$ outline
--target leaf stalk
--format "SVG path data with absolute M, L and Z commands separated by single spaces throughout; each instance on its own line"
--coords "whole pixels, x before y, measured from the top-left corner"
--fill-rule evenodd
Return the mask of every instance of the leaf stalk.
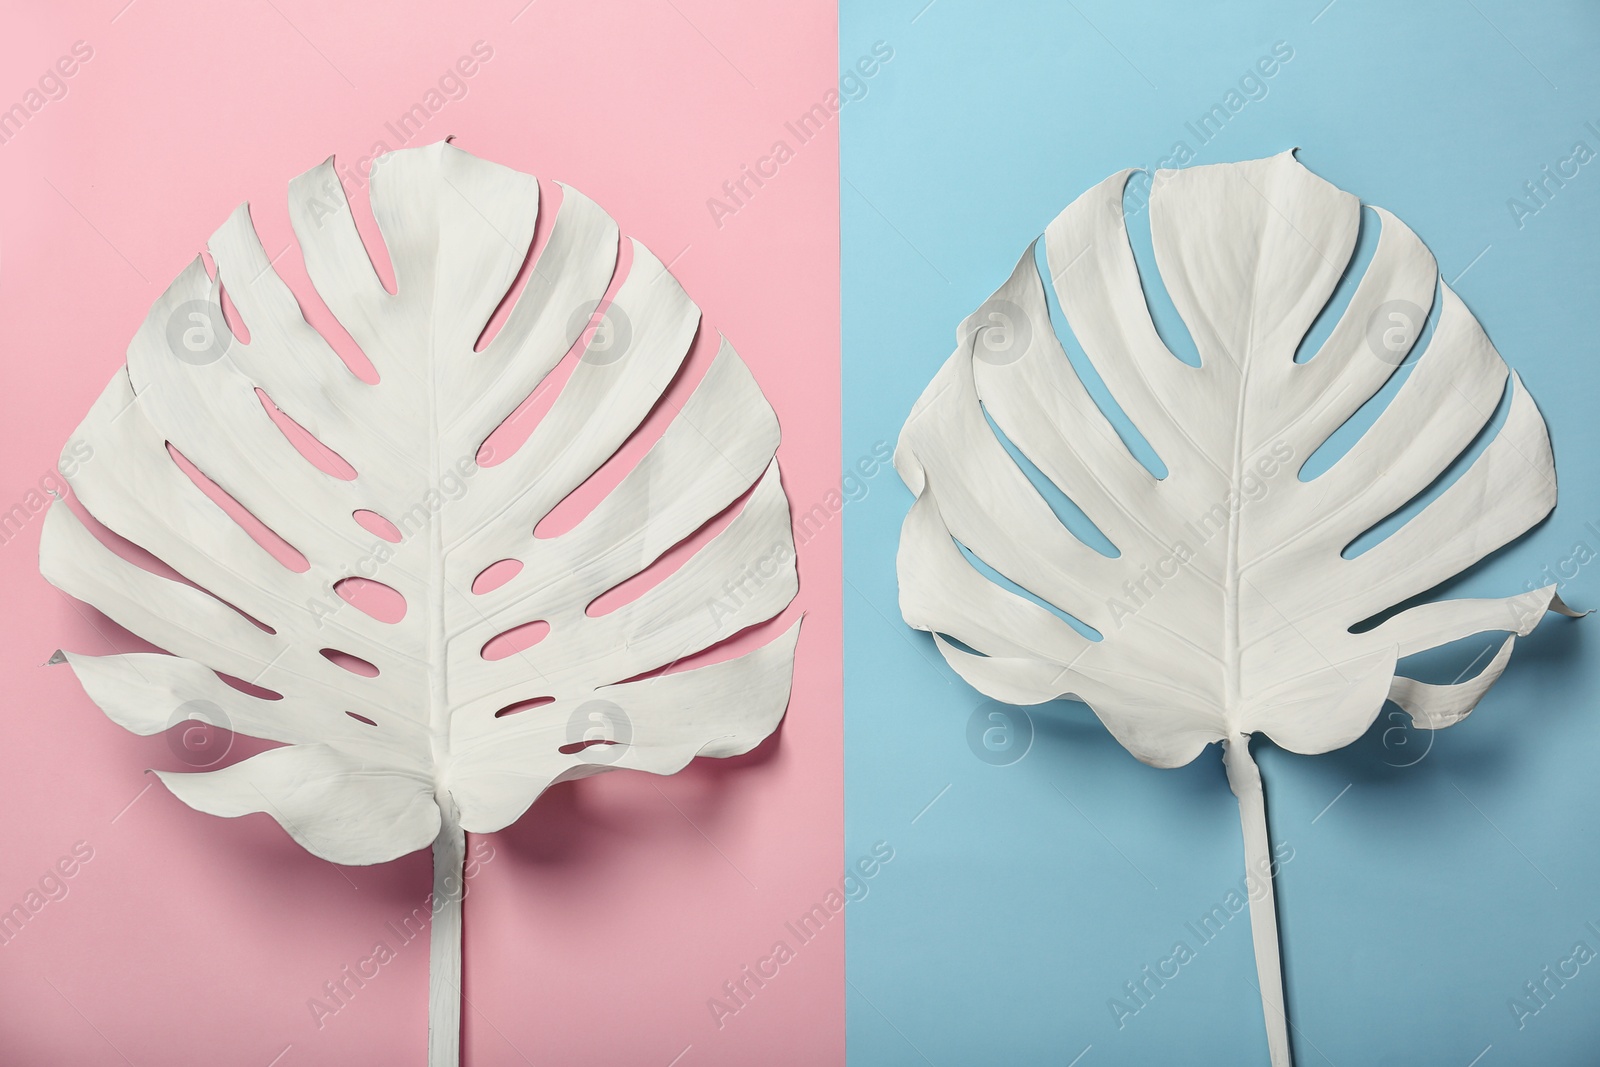
M 433 889 L 430 904 L 433 913 L 430 925 L 428 1067 L 460 1067 L 462 942 L 462 902 L 465 892 L 465 833 L 460 824 L 458 810 L 450 794 L 440 791 L 441 826 L 432 848 L 433 862 Z
M 1249 735 L 1240 734 L 1223 742 L 1223 757 L 1229 783 L 1239 803 L 1249 897 L 1251 928 L 1271 1063 L 1272 1067 L 1292 1067 L 1273 881 L 1274 864 L 1269 841 L 1262 776 L 1249 752 Z

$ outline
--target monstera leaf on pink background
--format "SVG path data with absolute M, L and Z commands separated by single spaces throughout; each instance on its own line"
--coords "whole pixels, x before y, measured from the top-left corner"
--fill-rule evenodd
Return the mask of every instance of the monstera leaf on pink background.
M 699 310 L 654 254 L 634 240 L 620 254 L 617 224 L 583 194 L 565 186 L 549 237 L 493 339 L 478 344 L 521 268 L 541 210 L 538 181 L 443 143 L 383 156 L 372 171 L 372 207 L 395 270 L 395 292 L 386 290 L 369 260 L 331 160 L 290 183 L 289 209 L 312 282 L 375 368 L 377 382 L 360 379 L 305 320 L 241 207 L 210 239 L 215 279 L 197 257 L 153 306 L 119 369 L 72 439 L 100 457 L 71 474 L 71 488 L 98 522 L 167 564 L 184 582 L 153 573 L 113 553 L 60 501 L 42 531 L 41 568 L 50 581 L 171 654 L 65 655 L 88 693 L 120 725 L 150 735 L 191 716 L 282 745 L 216 771 L 159 774 L 178 798 L 215 816 L 267 813 L 310 852 L 339 864 L 374 864 L 432 845 L 434 858 L 429 1064 L 458 1063 L 464 834 L 496 832 L 520 817 L 549 785 L 621 768 L 673 774 L 695 757 L 744 754 L 773 732 L 788 703 L 798 622 L 754 651 L 684 671 L 674 665 L 782 612 L 798 590 L 789 510 L 775 458 L 780 428 L 754 377 L 726 341 L 649 452 L 569 530 L 535 537 L 535 528 L 621 448 L 662 399 L 701 327 Z M 484 444 L 577 345 L 582 353 L 525 442 Z M 669 576 L 623 603 L 600 600 L 732 508 L 732 516 Z M 219 300 L 225 292 L 249 332 L 248 341 L 230 332 Z M 338 458 L 318 466 L 314 447 Z

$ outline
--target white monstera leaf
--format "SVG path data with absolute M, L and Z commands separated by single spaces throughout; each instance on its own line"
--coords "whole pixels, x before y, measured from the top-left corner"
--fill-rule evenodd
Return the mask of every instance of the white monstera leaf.
M 781 612 L 798 591 L 788 507 L 774 456 L 780 427 L 747 367 L 726 343 L 648 453 L 567 533 L 535 537 L 535 526 L 618 451 L 662 399 L 700 329 L 700 312 L 657 258 L 636 240 L 624 269 L 614 220 L 578 191 L 564 186 L 548 238 L 498 332 L 475 350 L 533 243 L 540 198 L 538 180 L 441 143 L 382 157 L 372 170 L 371 207 L 394 268 L 396 292 L 387 292 L 367 255 L 331 160 L 290 182 L 289 212 L 309 275 L 322 299 L 378 371 L 377 385 L 356 376 L 308 321 L 267 258 L 244 205 L 210 238 L 216 280 L 198 257 L 157 301 L 75 438 L 92 446 L 97 462 L 77 465 L 69 483 L 89 514 L 187 579 L 178 581 L 123 560 L 59 502 L 49 510 L 40 561 L 48 580 L 170 654 L 65 655 L 91 698 L 118 724 L 147 735 L 195 714 L 282 746 L 206 773 L 160 773 L 164 784 L 192 807 L 224 817 L 264 811 L 313 854 L 343 864 L 372 864 L 435 845 L 431 1064 L 457 1062 L 460 893 L 464 832 L 491 833 L 513 822 L 552 784 L 616 768 L 672 774 L 695 757 L 746 753 L 774 730 L 787 705 L 798 624 L 757 650 L 692 670 L 663 670 Z M 583 354 L 521 448 L 480 465 L 480 446 L 578 344 Z M 646 568 L 743 497 L 737 514 L 666 578 L 614 610 L 590 613 L 596 599 Z M 169 446 L 301 557 L 282 563 L 181 469 Z M 373 617 L 333 593 L 351 576 L 373 579 L 404 597 L 404 617 Z M 344 462 L 339 476 L 316 467 L 277 423 L 270 403 Z M 492 638 L 530 626 L 546 636 L 512 656 L 485 658 Z M 475 593 L 474 582 L 491 565 L 512 559 L 522 569 L 495 589 Z M 227 331 L 218 287 L 236 307 L 249 341 Z M 219 672 L 273 692 L 275 700 L 224 683 Z M 594 315 L 620 270 L 626 270 L 600 320 Z
M 1353 258 L 1362 205 L 1285 155 L 1156 174 L 1149 206 L 1156 266 L 1199 353 L 1198 367 L 1173 356 L 1155 329 L 1122 217 L 1126 171 L 1113 175 L 1068 206 L 1045 230 L 1046 257 L 1065 322 L 1114 401 L 1167 469 L 1159 479 L 1142 464 L 1087 389 L 1059 342 L 1031 248 L 1003 286 L 958 329 L 958 346 L 914 407 L 899 440 L 896 467 L 917 498 L 902 528 L 898 559 L 901 611 L 910 626 L 929 631 L 951 667 L 986 696 L 1021 705 L 1067 697 L 1084 701 L 1129 752 L 1155 767 L 1178 767 L 1218 741 L 1242 812 L 1248 869 L 1271 870 L 1260 777 L 1247 746 L 1254 733 L 1297 753 L 1324 753 L 1361 737 L 1389 698 L 1421 728 L 1444 728 L 1465 716 L 1504 669 L 1516 637 L 1529 633 L 1548 609 L 1569 613 L 1551 587 L 1513 597 L 1425 602 L 1358 629 L 1458 573 L 1536 525 L 1557 502 L 1548 431 L 1534 403 L 1410 228 L 1380 208 L 1377 250 L 1342 314 L 1310 360 L 1295 355 Z M 1391 378 L 1436 299 L 1440 312 L 1433 336 L 1371 428 L 1323 474 L 1302 482 L 1300 465 Z M 1449 686 L 1397 675 L 1396 660 L 1483 631 L 1507 631 L 1497 656 L 1476 676 Z M 1250 905 L 1272 1063 L 1290 1063 L 1271 883 Z M 1508 414 L 1489 444 L 1447 488 L 1389 536 L 1349 559 L 1345 549 L 1436 481 L 1488 424 L 1509 389 Z M 1107 554 L 1070 532 L 993 430 L 995 426 L 1114 546 Z M 967 554 L 1016 588 L 994 581 Z

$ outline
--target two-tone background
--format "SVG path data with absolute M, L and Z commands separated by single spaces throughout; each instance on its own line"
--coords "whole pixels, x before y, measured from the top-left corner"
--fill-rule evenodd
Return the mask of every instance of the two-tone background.
M 1235 918 L 1131 1017 L 1109 1006 L 1243 878 L 1237 811 L 1213 752 L 1179 771 L 1134 762 L 1080 705 L 1050 705 L 1010 717 L 1010 747 L 984 742 L 990 708 L 898 616 L 892 558 L 910 496 L 885 460 L 911 404 L 952 348 L 955 331 L 1062 206 L 1117 169 L 1255 158 L 1297 146 L 1307 167 L 1411 225 L 1541 406 L 1555 445 L 1562 500 L 1551 520 L 1450 588 L 1457 595 L 1499 595 L 1555 580 L 1574 606 L 1600 606 L 1595 297 L 1600 268 L 1600 15 L 1584 5 L 1480 0 L 1184 3 L 904 1 L 744 5 L 692 0 L 360 5 L 106 0 L 17 13 L 0 41 L 0 312 L 6 387 L 0 391 L 0 672 L 0 910 L 37 893 L 46 903 L 0 945 L 0 1064 L 412 1064 L 425 1048 L 426 947 L 410 945 L 330 1019 L 307 1007 L 428 890 L 425 854 L 375 868 L 336 868 L 306 854 L 264 815 L 228 822 L 191 812 L 143 772 L 184 766 L 166 738 L 133 738 L 96 710 L 51 653 L 132 647 L 114 627 L 37 577 L 38 513 L 60 446 L 117 365 L 146 308 L 238 202 L 248 200 L 281 274 L 304 280 L 283 204 L 286 181 L 334 153 L 361 208 L 360 163 L 420 104 L 428 119 L 398 131 L 409 145 L 453 136 L 468 151 L 582 189 L 663 259 L 752 368 L 784 423 L 783 476 L 797 517 L 804 628 L 790 713 L 778 736 L 750 756 L 664 778 L 614 774 L 557 788 L 493 845 L 467 899 L 465 1063 L 677 1065 L 1255 1064 L 1266 1060 L 1248 924 Z M 1302 1064 L 1587 1065 L 1600 1032 L 1600 961 L 1570 966 L 1580 942 L 1600 953 L 1600 706 L 1593 623 L 1550 620 L 1467 723 L 1430 739 L 1385 714 L 1355 746 L 1317 759 L 1260 750 L 1274 838 L 1293 848 L 1277 885 L 1296 1055 Z M 841 917 L 801 944 L 788 927 L 868 859 Z M 795 950 L 774 979 L 740 1004 L 724 988 L 784 940 Z M 1481 650 L 1464 644 L 1426 667 L 1446 682 Z M 1150 264 L 1147 221 L 1134 211 L 1135 254 Z

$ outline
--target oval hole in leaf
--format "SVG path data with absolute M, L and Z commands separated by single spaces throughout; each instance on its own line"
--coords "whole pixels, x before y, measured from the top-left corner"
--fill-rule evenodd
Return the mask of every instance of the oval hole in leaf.
M 1459 479 L 1494 441 L 1509 415 L 1513 392 L 1509 376 L 1497 405 L 1467 447 L 1452 460 L 1434 481 L 1401 506 L 1351 540 L 1340 552 L 1344 559 L 1353 559 L 1380 544 L 1423 510 Z M 1538 476 L 1530 464 L 1528 471 L 1530 477 Z
M 368 356 L 326 305 L 308 276 L 297 245 L 291 241 L 283 256 L 274 262 L 273 269 L 293 292 L 306 322 L 319 334 L 333 352 L 358 379 L 368 385 L 379 384 L 382 377 Z
M 271 700 L 282 700 L 283 694 L 221 672 L 216 671 L 218 678 L 235 690 L 260 699 Z
M 554 219 L 558 216 L 561 202 L 561 186 L 559 182 L 539 181 L 539 208 L 535 223 L 534 234 L 522 264 L 511 285 L 483 329 L 474 345 L 474 352 L 483 352 L 498 334 L 522 295 L 553 229 Z
M 495 717 L 500 718 L 516 714 L 529 709 L 546 705 L 554 702 L 555 698 L 548 696 L 541 696 L 520 701 L 507 705 L 495 712 Z
M 474 580 L 471 587 L 473 594 L 486 594 L 502 586 L 523 570 L 523 561 L 512 558 L 499 560 L 483 569 Z
M 980 405 L 983 416 L 996 438 L 1062 524 L 1071 533 L 1088 547 L 1108 558 L 1119 558 L 1122 552 L 1094 523 L 1080 507 L 1045 475 L 1022 451 L 1002 429 L 986 406 Z
M 590 617 L 599 618 L 637 599 L 675 573 L 711 540 L 725 529 L 741 512 L 755 489 L 754 484 L 720 512 L 703 524 L 693 533 L 636 573 L 599 595 L 586 606 L 585 613 Z M 806 517 L 801 518 L 801 545 L 812 532 Z
M 1112 394 L 1078 340 L 1060 305 L 1058 287 L 1070 283 L 1070 265 L 1064 268 L 1061 277 L 1053 279 L 1044 241 L 1036 244 L 1035 265 L 1041 277 L 1053 329 L 1069 363 L 1090 396 L 1129 451 L 1156 479 L 1165 479 L 1169 469 Z
M 306 557 L 266 525 L 191 462 L 169 441 L 165 447 L 173 460 L 206 496 L 219 506 L 254 540 L 278 562 L 287 568 L 298 573 L 305 573 L 310 567 Z
M 632 242 L 625 239 L 619 242 L 619 251 L 611 280 L 590 318 L 590 322 L 555 367 L 539 382 L 525 399 L 482 442 L 475 458 L 478 465 L 487 468 L 502 463 L 521 448 L 556 401 L 558 396 L 577 367 L 598 322 L 600 311 L 608 307 L 628 275 L 632 260 Z
M 377 536 L 391 543 L 399 543 L 402 539 L 402 535 L 398 528 L 385 517 L 375 512 L 365 509 L 358 509 L 352 513 L 353 517 L 363 528 Z
M 715 329 L 699 328 L 690 343 L 684 359 L 644 420 L 640 422 L 620 447 L 584 480 L 576 486 L 535 525 L 534 536 L 540 540 L 559 537 L 577 527 L 637 466 L 662 437 L 700 383 L 721 347 L 722 337 Z M 592 326 L 583 336 L 591 337 Z
M 1431 344 L 1443 307 L 1439 286 L 1435 284 L 1433 299 L 1420 330 L 1412 341 L 1403 360 L 1390 375 L 1386 382 L 1305 458 L 1297 475 L 1300 482 L 1309 482 L 1332 468 L 1377 421 L 1409 378 L 1421 356 Z
M 254 389 L 264 409 L 283 435 L 305 459 L 322 472 L 345 481 L 353 481 L 359 473 L 345 460 L 280 409 L 260 387 Z
M 576 754 L 588 748 L 599 745 L 615 745 L 621 743 L 612 739 L 592 738 L 563 745 L 558 748 L 559 753 L 570 755 Z
M 1343 317 L 1360 282 L 1364 277 L 1373 259 L 1381 229 L 1381 221 L 1371 207 L 1363 204 L 1360 209 L 1356 246 L 1351 258 L 1327 303 L 1299 344 L 1294 358 L 1296 363 L 1306 363 L 1320 352 L 1334 328 Z
M 370 579 L 352 576 L 341 580 L 334 585 L 335 592 L 345 601 L 378 621 L 392 624 L 400 622 L 406 614 L 407 601 L 399 591 L 383 583 Z
M 503 659 L 532 647 L 541 641 L 549 633 L 550 625 L 540 619 L 513 628 L 496 635 L 484 644 L 480 653 L 483 659 L 490 661 Z
M 336 665 L 352 673 L 366 677 L 377 677 L 380 672 L 377 666 L 361 658 L 340 650 L 331 648 L 322 648 L 320 654 Z
M 351 711 L 346 711 L 345 714 L 351 718 L 370 726 L 376 727 L 377 723 L 372 719 L 364 715 Z
M 194 582 L 139 545 L 125 538 L 101 524 L 92 514 L 86 513 L 79 517 L 96 538 L 120 558 L 142 570 L 195 590 L 218 602 L 264 633 L 276 635 L 278 631 L 274 627 L 244 611 L 235 604 L 219 596 L 211 590 Z M 228 682 L 230 677 L 215 673 Z M 261 690 L 267 694 L 271 690 Z
M 1124 226 L 1142 287 L 1151 321 L 1158 335 L 1174 357 L 1193 367 L 1200 367 L 1202 363 L 1195 341 L 1169 294 L 1165 281 L 1156 263 L 1148 206 L 1151 192 L 1157 179 L 1153 173 L 1145 171 L 1131 177 L 1124 189 Z M 1135 181 L 1143 177 L 1142 187 Z
M 795 623 L 794 616 L 786 609 L 773 617 L 752 624 L 718 642 L 657 667 L 620 679 L 616 684 L 623 684 L 690 672 L 702 668 L 716 665 L 738 657 L 768 643 Z
M 1097 629 L 1075 616 L 1010 579 L 991 566 L 964 544 L 957 541 L 957 547 L 972 567 L 990 581 L 999 587 L 1033 602 L 1065 622 L 1080 634 L 1091 641 L 1103 640 L 1104 635 Z M 1137 609 L 1152 595 L 1148 587 L 1142 597 L 1132 601 L 1131 607 Z M 1143 576 L 1148 585 L 1156 580 L 1150 578 L 1150 568 L 1148 564 L 1142 566 Z M 1159 589 L 1159 583 L 1154 588 Z
M 370 195 L 373 169 L 367 168 L 368 181 L 364 187 L 358 180 L 354 186 L 361 195 L 351 196 L 351 191 L 341 180 L 340 185 L 353 222 L 374 272 L 385 291 L 392 296 L 398 292 L 398 284 L 389 248 L 374 214 Z M 337 200 L 330 195 L 325 205 L 338 210 Z M 385 161 L 380 158 L 373 161 L 374 167 Z
M 241 316 L 224 286 L 218 284 L 219 303 L 221 307 L 225 324 L 236 340 L 242 344 L 246 345 L 250 344 L 250 333 Z
M 226 601 L 200 586 L 193 586 L 211 595 L 236 612 L 259 629 L 266 633 L 275 635 L 277 630 L 261 620 L 257 619 L 230 602 Z M 193 583 L 184 582 L 192 586 Z

